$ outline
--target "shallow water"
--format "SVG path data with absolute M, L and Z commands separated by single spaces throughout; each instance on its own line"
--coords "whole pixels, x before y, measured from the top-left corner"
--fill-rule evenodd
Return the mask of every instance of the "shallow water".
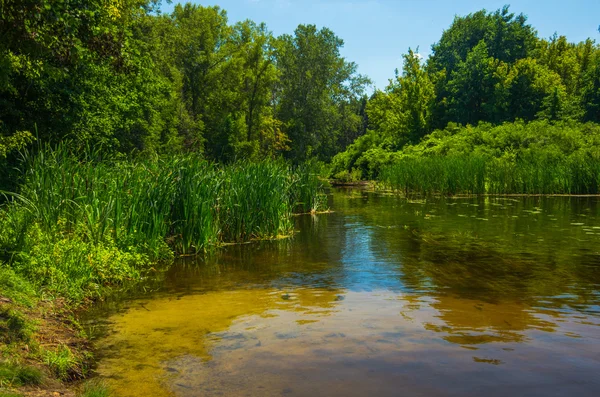
M 158 287 L 140 297 L 98 307 L 93 324 L 104 321 L 108 331 L 98 342 L 100 354 L 98 372 L 119 396 L 419 396 L 600 396 L 600 198 L 469 198 L 414 200 L 347 189 L 334 191 L 331 198 L 332 214 L 297 217 L 297 234 L 290 240 L 226 247 L 204 263 L 185 258 L 153 285 Z

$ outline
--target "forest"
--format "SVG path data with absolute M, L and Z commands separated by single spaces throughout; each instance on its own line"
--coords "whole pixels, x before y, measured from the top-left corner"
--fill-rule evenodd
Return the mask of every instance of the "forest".
M 43 374 L 28 362 L 43 362 L 50 376 L 65 381 L 85 378 L 90 364 L 84 348 L 60 346 L 50 351 L 35 343 L 46 301 L 64 301 L 64 310 L 79 308 L 105 296 L 112 288 L 143 279 L 179 254 L 202 254 L 225 244 L 282 238 L 293 233 L 293 215 L 327 211 L 323 179 L 351 182 L 374 179 L 380 188 L 411 194 L 600 194 L 600 46 L 592 38 L 576 44 L 564 36 L 540 37 L 525 15 L 515 13 L 507 7 L 457 17 L 432 47 L 430 56 L 423 60 L 416 49 L 408 49 L 385 89 L 372 91 L 370 78 L 358 73 L 358 65 L 340 54 L 345 42 L 327 27 L 301 25 L 289 34 L 274 36 L 265 24 L 249 20 L 230 24 L 226 11 L 216 6 L 177 4 L 171 14 L 162 13 L 160 0 L 0 0 L 0 298 L 9 303 L 0 307 L 0 345 L 9 360 L 0 360 L 0 388 L 40 383 Z
M 230 25 L 224 9 L 189 4 L 176 6 L 170 15 L 160 14 L 160 1 L 34 1 L 24 2 L 2 1 L 0 89 L 2 93 L 0 112 L 0 155 L 5 185 L 16 179 L 11 173 L 19 151 L 34 141 L 53 144 L 67 140 L 70 147 L 97 149 L 116 158 L 136 158 L 194 152 L 211 161 L 227 163 L 242 159 L 284 158 L 298 164 L 312 158 L 333 164 L 332 176 L 375 179 L 382 167 L 434 132 L 448 128 L 458 134 L 461 127 L 538 121 L 567 123 L 573 131 L 593 130 L 583 124 L 600 122 L 600 48 L 592 39 L 572 44 L 564 35 L 541 39 L 524 15 L 513 14 L 508 7 L 492 12 L 483 10 L 466 16 L 459 16 L 432 47 L 432 54 L 426 61 L 410 48 L 388 86 L 369 95 L 370 80 L 357 73 L 357 65 L 339 55 L 344 42 L 329 29 L 300 24 L 293 33 L 274 37 L 266 25 L 248 20 Z M 504 146 L 516 149 L 511 141 Z

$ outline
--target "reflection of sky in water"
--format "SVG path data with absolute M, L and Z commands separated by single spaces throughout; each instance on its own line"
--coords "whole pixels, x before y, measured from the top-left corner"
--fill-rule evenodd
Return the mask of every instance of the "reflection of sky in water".
M 389 290 L 398 291 L 402 289 L 402 283 L 400 278 L 398 278 L 398 264 L 389 260 L 389 256 L 374 250 L 385 248 L 376 244 L 373 238 L 372 227 L 366 226 L 354 217 L 350 217 L 344 225 L 346 239 L 342 251 L 342 256 L 341 261 L 343 268 L 342 284 L 348 289 L 352 291 L 360 291 Z

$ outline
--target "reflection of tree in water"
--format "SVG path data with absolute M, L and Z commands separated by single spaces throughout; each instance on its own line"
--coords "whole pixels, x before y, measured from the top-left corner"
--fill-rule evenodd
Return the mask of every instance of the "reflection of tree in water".
M 424 323 L 427 329 L 448 334 L 443 338 L 449 342 L 466 345 L 494 342 L 521 342 L 526 330 L 536 329 L 550 332 L 558 327 L 556 322 L 567 316 L 591 313 L 600 303 L 600 296 L 596 291 L 600 281 L 600 252 L 592 247 L 599 240 L 597 236 L 586 234 L 586 230 L 576 226 L 583 218 L 590 224 L 600 224 L 597 202 L 591 199 L 551 198 L 483 198 L 451 201 L 443 199 L 423 200 L 411 202 L 394 197 L 379 197 L 355 212 L 364 224 L 374 226 L 370 250 L 386 257 L 376 258 L 381 262 L 396 263 L 396 275 L 401 281 L 405 292 L 421 297 L 432 297 L 428 305 L 436 310 L 436 320 Z M 422 307 L 418 297 L 415 306 Z
M 534 315 L 528 306 L 514 302 L 505 302 L 487 303 L 476 300 L 464 299 L 447 296 L 440 296 L 430 305 L 440 313 L 436 317 L 441 320 L 442 326 L 433 322 L 425 324 L 426 329 L 447 333 L 442 339 L 461 345 L 473 345 L 494 342 L 522 342 L 525 338 L 524 331 L 534 328 L 553 333 L 556 327 L 555 323 L 542 320 Z
M 593 285 L 599 283 L 597 256 L 578 257 L 579 261 L 545 261 L 535 255 L 507 252 L 507 247 L 481 241 L 468 234 L 443 235 L 412 231 L 403 238 L 394 239 L 389 250 L 398 254 L 399 276 L 405 285 L 417 295 L 431 297 L 430 307 L 437 309 L 436 320 L 424 324 L 426 329 L 442 333 L 446 341 L 462 345 L 472 345 L 494 342 L 523 342 L 526 330 L 535 329 L 552 332 L 558 327 L 556 321 L 575 312 L 583 312 L 600 301 Z
M 511 247 L 483 241 L 468 234 L 455 234 L 448 236 L 435 235 L 428 233 L 414 233 L 409 249 L 402 250 L 402 275 L 417 274 L 422 287 L 464 298 L 493 302 L 511 301 L 533 305 L 544 299 L 543 306 L 559 308 L 565 305 L 578 309 L 585 305 L 598 304 L 598 297 L 594 291 L 593 285 L 600 283 L 600 278 L 598 257 L 588 256 L 571 257 L 570 259 L 541 257 L 533 253 L 515 253 L 510 251 Z

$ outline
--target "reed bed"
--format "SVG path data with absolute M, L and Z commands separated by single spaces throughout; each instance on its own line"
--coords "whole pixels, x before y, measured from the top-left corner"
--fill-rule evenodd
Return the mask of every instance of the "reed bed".
M 595 194 L 600 193 L 600 160 L 587 156 L 575 154 L 571 156 L 554 156 L 529 154 L 518 158 L 497 158 L 474 155 L 452 156 L 406 157 L 383 169 L 378 180 L 384 187 L 408 194 L 440 194 L 444 195 L 469 194 Z
M 156 257 L 166 241 L 175 252 L 186 254 L 199 252 L 226 242 L 237 242 L 278 237 L 292 232 L 292 216 L 295 211 L 322 210 L 324 202 L 321 183 L 309 166 L 294 168 L 283 162 L 274 161 L 248 162 L 219 167 L 193 155 L 139 162 L 100 161 L 95 153 L 77 157 L 62 145 L 55 149 L 46 148 L 35 155 L 25 153 L 24 168 L 25 172 L 24 183 L 19 193 L 13 195 L 13 206 L 19 207 L 26 216 L 22 223 L 35 223 L 46 233 L 53 235 L 77 234 L 87 241 L 98 244 L 108 241 L 122 249 L 133 246 L 142 247 Z

